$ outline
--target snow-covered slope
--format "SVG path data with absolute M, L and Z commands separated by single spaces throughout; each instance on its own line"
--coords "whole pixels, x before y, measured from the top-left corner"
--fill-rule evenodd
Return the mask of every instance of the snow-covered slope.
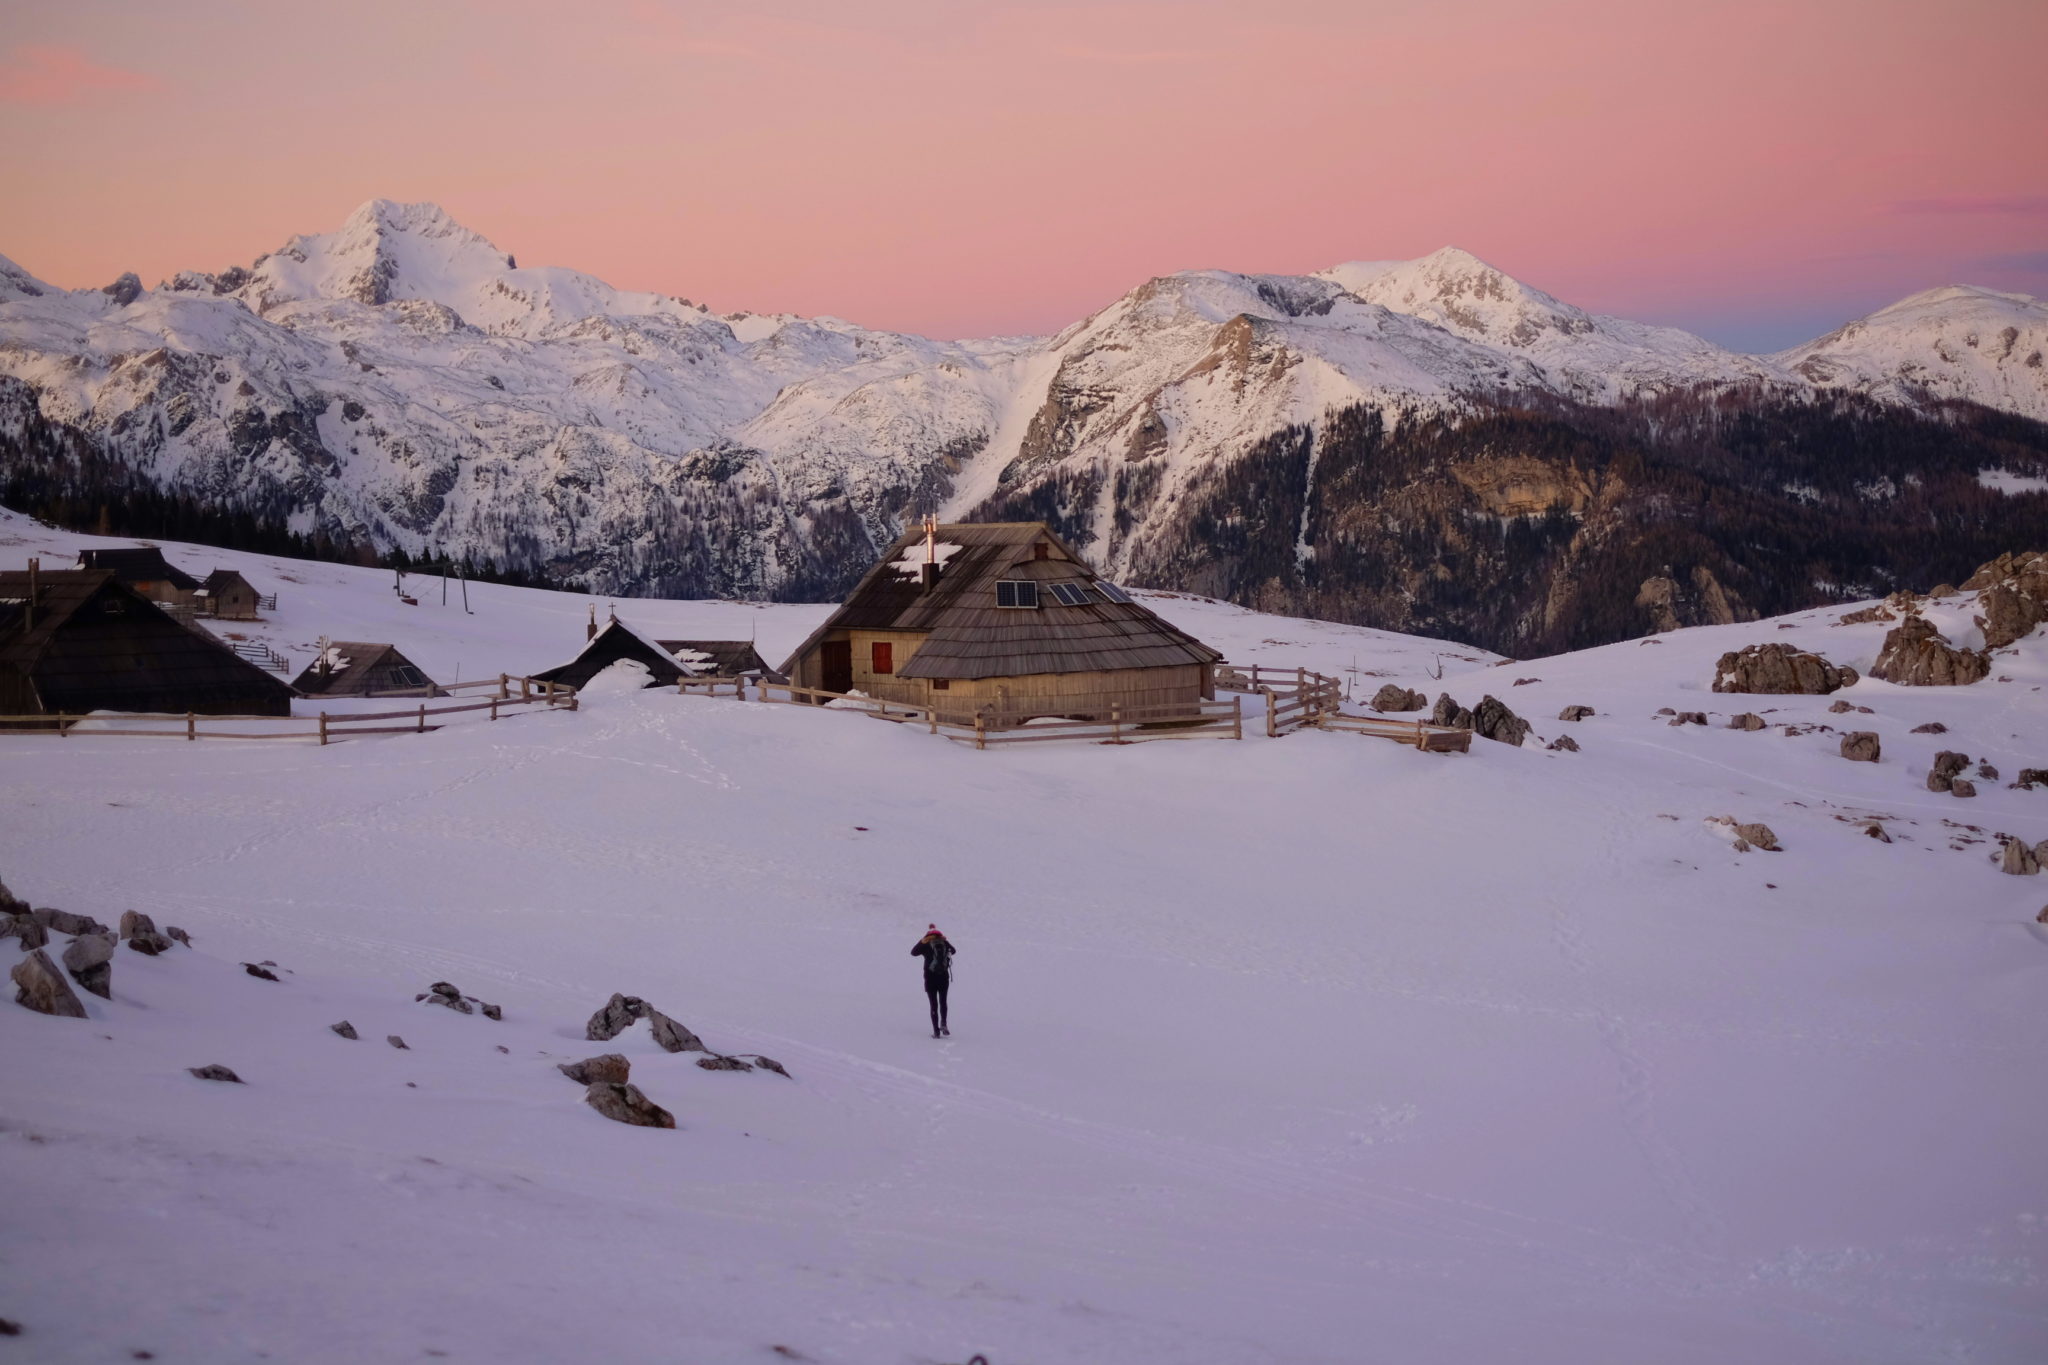
M 1951 286 L 1918 293 L 1772 359 L 1818 387 L 1846 389 L 1901 403 L 1960 399 L 2048 421 L 2048 303 L 2030 296 L 1967 286 Z
M 1484 743 L 1449 757 L 1339 733 L 1129 747 L 1047 744 L 984 753 L 854 715 L 654 692 L 591 696 L 581 710 L 335 744 L 0 739 L 0 876 L 31 901 L 113 921 L 131 907 L 192 932 L 194 949 L 115 956 L 111 998 L 71 1021 L 0 1004 L 0 1255 L 20 1270 L 0 1299 L 23 1360 L 560 1361 L 601 1354 L 728 1365 L 777 1360 L 1220 1364 L 1511 1359 L 1537 1365 L 1900 1365 L 1932 1359 L 2032 1363 L 2044 1338 L 2042 1150 L 2046 878 L 2002 877 L 1987 859 L 1994 830 L 2048 838 L 2048 794 L 1982 780 L 1974 802 L 1928 792 L 1920 776 L 1941 747 L 2015 771 L 2048 764 L 2048 654 L 2037 631 L 1974 688 L 1853 687 L 1869 714 L 1835 716 L 1823 697 L 1721 697 L 1704 690 L 1719 651 L 1763 638 L 1865 663 L 1884 627 L 1832 625 L 1840 609 L 1503 666 L 1466 651 L 1179 597 L 1151 604 L 1232 654 L 1509 702 L 1578 754 Z M 388 638 L 436 670 L 522 668 L 579 635 L 586 598 L 473 584 L 474 611 L 397 603 L 387 573 L 167 546 L 173 563 L 234 565 L 281 594 L 277 638 Z M 707 1073 L 635 1030 L 599 1045 L 582 1026 L 615 990 L 647 998 L 724 1052 L 771 1055 L 792 1075 Z M 799 639 L 819 608 L 649 601 L 621 605 L 656 631 Z M 555 1063 L 616 1049 L 678 1130 L 627 1129 L 594 1115 Z M 910 943 L 935 919 L 959 945 L 950 1040 L 929 1038 Z M 0 518 L 8 559 L 95 543 Z M 414 1002 L 437 979 L 504 1007 L 502 1023 Z M 1737 853 L 1707 816 L 1768 822 L 1785 850 Z M 1826 724 L 1881 732 L 1883 762 L 1845 763 Z M 1670 726 L 1663 707 L 1711 712 L 1716 727 Z M 1763 711 L 1770 731 L 1718 728 L 1734 710 Z M 184 1069 L 217 1062 L 247 1084 L 201 1082 Z

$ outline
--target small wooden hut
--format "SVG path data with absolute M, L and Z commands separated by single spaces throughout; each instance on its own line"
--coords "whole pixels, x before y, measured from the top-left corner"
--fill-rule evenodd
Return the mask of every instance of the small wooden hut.
M 1166 622 L 1095 572 L 1043 522 L 930 524 L 900 537 L 839 608 L 783 665 L 795 685 L 937 708 L 942 714 L 969 715 L 981 710 L 1005 725 L 1043 716 L 1105 717 L 1113 704 L 1129 708 L 1193 704 L 1213 697 L 1218 652 Z
M 403 696 L 434 697 L 447 695 L 427 674 L 390 643 L 328 641 L 313 662 L 291 683 L 295 691 L 306 696 Z
M 260 595 L 244 576 L 232 569 L 215 569 L 193 593 L 194 606 L 200 614 L 220 619 L 253 620 L 257 618 Z
M 28 571 L 0 572 L 0 714 L 29 715 L 88 712 L 96 710 L 289 716 L 293 691 L 280 679 L 244 659 L 202 629 L 180 623 L 108 569 L 42 571 L 32 561 Z
M 624 659 L 645 664 L 651 676 L 648 686 L 674 686 L 685 676 L 699 678 L 764 678 L 777 682 L 786 680 L 766 664 L 749 641 L 683 640 L 656 640 L 627 625 L 615 615 L 600 627 L 593 614 L 589 637 L 583 650 L 571 662 L 531 675 L 535 681 L 552 682 L 579 690 L 601 671 Z
M 768 665 L 758 653 L 753 641 L 700 640 L 663 640 L 656 642 L 696 677 L 745 678 L 779 682 L 787 682 L 783 674 Z
M 169 564 L 158 546 L 131 548 L 87 549 L 80 552 L 76 566 L 80 569 L 100 569 L 112 571 L 120 581 L 151 601 L 176 605 L 190 605 L 200 585 L 198 580 Z

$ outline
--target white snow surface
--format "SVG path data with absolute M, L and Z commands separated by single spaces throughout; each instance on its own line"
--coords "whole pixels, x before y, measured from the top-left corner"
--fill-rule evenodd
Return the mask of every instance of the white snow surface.
M 1752 640 L 1788 641 L 1865 668 L 1885 627 L 1832 625 L 1848 606 L 1530 661 L 1162 593 L 1141 598 L 1238 662 L 1319 667 L 1366 696 L 1383 681 L 1507 703 L 1581 754 L 1481 742 L 1453 757 L 1343 733 L 1143 745 L 1033 744 L 983 752 L 857 714 L 633 689 L 562 711 L 340 743 L 0 738 L 0 872 L 19 896 L 112 921 L 131 907 L 191 931 L 195 945 L 151 960 L 123 949 L 84 1022 L 0 1008 L 0 1307 L 21 1360 L 562 1361 L 590 1356 L 711 1362 L 1257 1362 L 2034 1362 L 2048 1343 L 2044 1151 L 2048 879 L 1999 875 L 1994 831 L 2048 839 L 2048 794 L 1982 780 L 1974 802 L 1928 792 L 1920 779 L 1938 748 L 2016 769 L 2048 765 L 2048 631 L 1996 656 L 1993 680 L 1962 689 L 1854 686 L 1869 715 L 1831 715 L 1828 698 L 1718 696 L 1705 689 L 1718 654 Z M 246 632 L 302 659 L 320 637 L 392 641 L 437 676 L 523 672 L 581 640 L 588 598 L 470 584 L 471 616 L 414 578 L 409 608 L 382 572 L 167 545 L 169 559 L 238 568 L 280 605 Z M 583 1021 L 615 991 L 645 997 L 723 1052 L 774 1056 L 792 1075 L 710 1073 L 655 1048 L 645 1029 L 588 1043 Z M 776 662 L 829 608 L 646 601 L 635 625 L 663 636 L 756 637 Z M 554 1064 L 616 1049 L 678 1130 L 629 1129 L 596 1116 Z M 959 946 L 950 1039 L 929 1038 L 911 945 L 932 920 Z M 0 516 L 0 560 L 61 562 L 96 541 Z M 413 1002 L 437 979 L 504 1007 L 500 1024 Z M 1843 762 L 1834 732 L 1783 733 L 1784 722 L 1878 730 L 1883 762 Z M 1709 818 L 1770 823 L 1785 851 L 1737 853 Z M 1709 711 L 1714 727 L 1668 726 L 1658 707 Z M 1973 605 L 1959 596 L 1933 608 L 1953 636 Z M 208 1062 L 233 1067 L 241 1087 L 187 1076 Z M 1773 723 L 1757 734 L 1719 728 L 1746 709 Z

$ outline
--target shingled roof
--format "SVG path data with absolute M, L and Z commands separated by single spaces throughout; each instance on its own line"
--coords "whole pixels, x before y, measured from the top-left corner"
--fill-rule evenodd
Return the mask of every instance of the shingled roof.
M 288 714 L 292 690 L 282 681 L 240 657 L 209 633 L 180 623 L 104 569 L 0 573 L 0 676 L 0 684 L 24 690 L 16 704 L 26 704 L 30 692 L 45 712 L 79 712 L 95 710 Z M 35 585 L 32 622 L 28 608 L 31 582 Z
M 80 551 L 78 568 L 111 570 L 122 582 L 132 585 L 140 582 L 163 581 L 181 591 L 192 591 L 200 586 L 199 581 L 168 563 L 159 547 L 140 547 L 136 548 L 90 549 Z
M 847 629 L 928 632 L 898 677 L 966 679 L 1216 663 L 1222 655 L 1135 602 L 1114 602 L 1091 588 L 1099 576 L 1043 522 L 946 524 L 936 528 L 937 543 L 958 548 L 946 557 L 937 582 L 927 592 L 916 574 L 897 569 L 907 556 L 921 560 L 924 533 L 920 527 L 902 535 L 854 589 L 842 606 L 793 654 L 783 671 L 793 673 L 798 661 L 831 631 Z M 1067 605 L 1041 589 L 1035 610 L 998 607 L 996 582 L 1029 579 L 1042 585 L 1070 582 L 1090 588 L 1086 605 Z M 1058 553 L 1045 559 L 1034 558 L 1032 546 L 1043 540 Z

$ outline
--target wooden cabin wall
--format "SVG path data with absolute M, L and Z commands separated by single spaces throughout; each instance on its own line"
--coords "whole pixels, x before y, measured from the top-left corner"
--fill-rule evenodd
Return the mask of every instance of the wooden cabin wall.
M 923 632 L 856 630 L 845 632 L 852 645 L 853 688 L 876 698 L 922 705 L 926 704 L 926 683 L 922 679 L 902 679 L 900 672 L 928 636 Z M 892 673 L 884 675 L 874 673 L 872 666 L 872 645 L 878 642 L 891 644 L 893 652 Z
M 942 714 L 970 715 L 979 708 L 992 705 L 999 714 L 1037 716 L 1074 714 L 1106 717 L 1110 702 L 1129 707 L 1188 705 L 1213 696 L 1213 670 L 1207 665 L 1188 664 L 1157 668 L 1108 670 L 953 681 L 946 690 L 929 690 L 919 701 L 938 708 Z

